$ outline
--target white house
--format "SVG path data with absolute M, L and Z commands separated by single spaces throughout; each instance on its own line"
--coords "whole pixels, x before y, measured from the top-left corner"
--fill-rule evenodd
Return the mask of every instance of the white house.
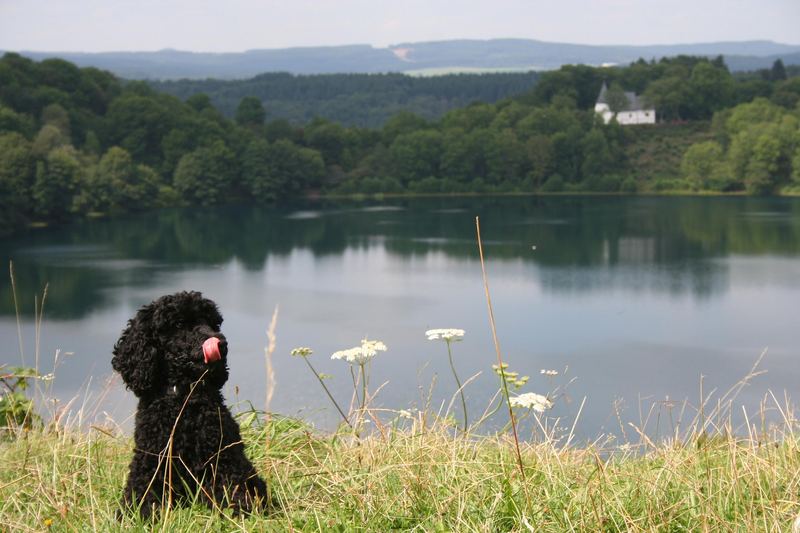
M 655 124 L 656 120 L 656 112 L 654 108 L 645 105 L 642 99 L 633 92 L 624 92 L 628 104 L 622 109 L 616 113 L 616 120 L 621 125 L 644 124 Z M 608 124 L 614 117 L 614 113 L 610 108 L 607 99 L 608 86 L 604 82 L 595 105 L 595 112 L 602 115 L 605 123 Z

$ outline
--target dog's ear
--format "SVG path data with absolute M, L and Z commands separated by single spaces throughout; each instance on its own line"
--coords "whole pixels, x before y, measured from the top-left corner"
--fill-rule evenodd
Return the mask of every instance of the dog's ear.
M 127 326 L 115 344 L 113 351 L 112 366 L 122 377 L 127 387 L 138 397 L 143 397 L 157 388 L 163 376 L 161 357 L 152 326 L 152 304 L 141 309 L 134 318 L 129 321 Z

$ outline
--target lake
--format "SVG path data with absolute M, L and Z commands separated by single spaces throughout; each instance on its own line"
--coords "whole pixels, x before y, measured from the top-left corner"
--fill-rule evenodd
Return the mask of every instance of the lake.
M 495 360 L 475 236 L 475 217 L 480 216 L 492 300 L 503 357 L 512 370 L 532 377 L 519 392 L 558 392 L 548 417 L 560 417 L 560 427 L 571 426 L 585 397 L 577 427 L 582 438 L 630 432 L 627 422 L 639 423 L 651 412 L 647 432 L 666 433 L 675 425 L 682 400 L 697 407 L 701 389 L 716 398 L 746 375 L 765 348 L 760 374 L 735 400 L 752 413 L 770 390 L 780 399 L 796 390 L 799 381 L 800 281 L 800 200 L 786 198 L 624 197 L 407 198 L 380 202 L 313 201 L 290 208 L 233 207 L 163 211 L 120 218 L 81 221 L 64 227 L 34 230 L 0 241 L 0 258 L 13 261 L 20 304 L 23 353 L 27 364 L 35 359 L 34 298 L 48 284 L 39 343 L 40 369 L 51 372 L 56 351 L 61 351 L 51 392 L 62 402 L 87 402 L 86 419 L 102 423 L 108 415 L 127 428 L 135 401 L 116 380 L 103 393 L 110 371 L 111 348 L 127 321 L 140 306 L 163 294 L 197 289 L 217 302 L 225 319 L 223 330 L 229 339 L 231 376 L 225 396 L 264 408 L 266 328 L 278 305 L 273 411 L 307 418 L 328 429 L 338 420 L 315 378 L 290 349 L 310 345 L 317 370 L 333 376 L 327 384 L 344 405 L 349 402 L 353 388 L 347 364 L 329 359 L 332 352 L 357 345 L 362 337 L 383 340 L 390 349 L 373 360 L 371 388 L 383 385 L 375 404 L 386 409 L 446 408 L 455 390 L 444 344 L 427 341 L 423 332 L 434 327 L 466 329 L 464 341 L 453 345 L 453 356 L 462 381 L 480 372 L 465 388 L 471 417 L 478 417 L 498 388 L 491 366 Z M 9 275 L 0 277 L 0 363 L 19 364 L 19 338 Z M 486 430 L 505 423 L 501 412 Z M 541 369 L 558 370 L 557 377 L 542 376 Z M 452 407 L 460 421 L 460 401 Z

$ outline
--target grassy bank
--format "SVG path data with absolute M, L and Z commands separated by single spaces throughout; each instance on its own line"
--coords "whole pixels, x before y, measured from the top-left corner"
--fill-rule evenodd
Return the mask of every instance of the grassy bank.
M 128 518 L 120 522 L 114 517 L 132 447 L 131 439 L 110 429 L 70 430 L 29 430 L 0 443 L 0 531 L 104 531 L 135 528 L 168 531 L 367 530 L 500 531 L 788 531 L 800 507 L 800 451 L 789 414 L 783 427 L 737 439 L 722 432 L 655 444 L 644 438 L 638 443 L 612 447 L 602 443 L 573 448 L 550 441 L 522 444 L 525 480 L 517 469 L 513 443 L 507 436 L 463 437 L 446 423 L 420 415 L 377 428 L 362 440 L 348 435 L 318 434 L 297 421 L 273 418 L 266 425 L 247 415 L 240 417 L 250 456 L 269 482 L 282 507 L 272 516 L 239 518 L 215 513 L 201 506 L 169 511 L 155 526 Z

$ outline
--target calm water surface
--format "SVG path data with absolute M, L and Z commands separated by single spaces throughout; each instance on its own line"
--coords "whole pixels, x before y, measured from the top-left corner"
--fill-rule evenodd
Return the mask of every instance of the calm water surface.
M 312 346 L 317 369 L 334 376 L 328 384 L 343 403 L 348 403 L 353 385 L 345 363 L 329 360 L 331 352 L 353 346 L 364 336 L 382 340 L 390 347 L 373 362 L 372 386 L 386 383 L 376 401 L 385 408 L 408 408 L 449 403 L 454 388 L 444 345 L 424 340 L 428 328 L 456 327 L 466 329 L 466 339 L 453 348 L 462 379 L 481 373 L 466 389 L 473 417 L 486 407 L 498 384 L 489 366 L 495 361 L 475 239 L 474 217 L 480 216 L 498 333 L 504 357 L 514 371 L 532 376 L 524 391 L 547 393 L 573 379 L 550 414 L 569 427 L 583 398 L 587 398 L 577 427 L 586 439 L 607 432 L 621 434 L 619 419 L 635 422 L 654 405 L 649 430 L 669 419 L 663 400 L 698 402 L 702 377 L 704 391 L 725 390 L 742 378 L 765 348 L 764 371 L 738 397 L 737 403 L 754 410 L 767 392 L 793 395 L 799 382 L 800 328 L 800 201 L 791 199 L 725 198 L 638 198 L 594 197 L 401 200 L 378 203 L 311 203 L 292 209 L 236 208 L 173 210 L 113 220 L 94 220 L 56 229 L 35 230 L 0 242 L 0 257 L 14 262 L 22 315 L 23 352 L 28 364 L 35 358 L 34 298 L 49 283 L 39 347 L 42 370 L 50 371 L 57 349 L 61 354 L 52 391 L 64 402 L 99 390 L 111 374 L 110 350 L 128 318 L 142 305 L 163 294 L 186 289 L 200 290 L 220 305 L 230 346 L 231 377 L 225 395 L 264 407 L 266 329 L 275 306 L 279 306 L 275 368 L 277 387 L 272 405 L 274 412 L 307 417 L 326 428 L 336 419 L 320 387 L 301 361 L 287 355 L 294 346 Z M 20 361 L 11 285 L 5 274 L 0 281 L 0 364 Z M 91 416 L 100 421 L 108 414 L 123 424 L 135 402 L 117 381 Z M 539 370 L 556 369 L 562 374 L 548 381 Z

